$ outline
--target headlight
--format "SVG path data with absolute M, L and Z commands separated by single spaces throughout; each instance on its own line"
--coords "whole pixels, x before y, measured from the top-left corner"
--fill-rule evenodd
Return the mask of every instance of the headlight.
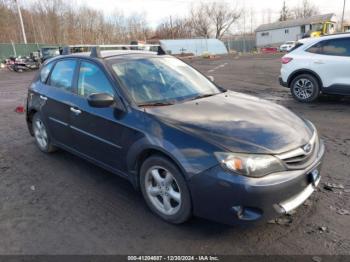
M 269 155 L 250 154 L 232 153 L 218 152 L 214 154 L 223 167 L 238 174 L 251 177 L 261 177 L 267 175 L 271 173 L 285 171 L 286 169 L 284 165 L 282 164 L 280 160 L 273 156 Z

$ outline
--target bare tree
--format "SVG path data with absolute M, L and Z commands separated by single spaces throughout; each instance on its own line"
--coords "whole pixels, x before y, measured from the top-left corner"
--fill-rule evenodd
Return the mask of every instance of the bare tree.
M 284 0 L 282 8 L 280 12 L 280 16 L 279 21 L 286 21 L 290 19 L 291 19 L 291 14 L 286 4 L 286 0 L 285 2 Z
M 160 24 L 157 28 L 155 33 L 158 38 L 166 39 L 177 38 L 190 38 L 192 35 L 192 31 L 191 22 L 189 19 L 176 17 L 171 22 L 167 19 L 160 23 Z
M 298 6 L 292 9 L 292 11 L 294 18 L 305 18 L 320 14 L 319 10 L 316 5 L 315 5 L 309 0 L 303 0 L 301 4 L 301 5 Z
M 190 23 L 194 33 L 196 36 L 209 37 L 211 33 L 211 21 L 208 15 L 208 7 L 205 3 L 200 3 L 200 4 L 196 6 L 192 6 L 190 12 Z
M 240 18 L 242 11 L 235 7 L 231 7 L 227 2 L 214 2 L 212 3 L 207 5 L 206 7 L 206 11 L 207 15 L 209 18 L 215 29 L 215 38 L 220 39 L 222 38 L 225 33 L 229 30 L 233 23 L 237 21 Z

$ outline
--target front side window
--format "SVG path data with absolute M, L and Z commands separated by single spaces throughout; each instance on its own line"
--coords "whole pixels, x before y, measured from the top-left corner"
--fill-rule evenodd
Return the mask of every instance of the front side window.
M 324 55 L 339 56 L 345 56 L 349 57 L 350 55 L 350 38 L 338 38 L 340 39 L 335 39 L 323 41 L 314 45 L 307 50 L 308 52 L 320 54 Z
M 53 66 L 54 63 L 50 63 L 48 64 L 47 64 L 41 69 L 40 74 L 40 81 L 43 83 L 45 83 Z
M 187 100 L 195 99 L 200 97 L 213 95 L 223 92 L 205 77 L 194 69 L 178 59 L 169 57 L 154 57 L 152 58 L 145 58 L 122 61 L 112 60 L 111 65 L 114 71 L 127 89 L 136 103 L 140 105 L 156 103 L 175 103 Z
M 77 62 L 76 61 L 71 59 L 72 60 L 68 60 L 58 61 L 55 66 L 51 74 L 50 79 L 50 85 L 67 91 L 73 92 L 73 84 L 72 86 L 73 81 L 74 73 Z
M 88 96 L 95 93 L 107 93 L 114 97 L 114 91 L 104 72 L 97 66 L 91 63 L 87 62 L 82 62 L 80 66 L 79 74 L 78 89 L 78 94 L 84 97 Z

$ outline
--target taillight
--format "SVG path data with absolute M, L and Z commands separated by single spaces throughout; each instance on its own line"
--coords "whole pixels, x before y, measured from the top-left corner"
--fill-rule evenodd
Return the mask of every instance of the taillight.
M 293 58 L 287 57 L 282 57 L 281 60 L 282 64 L 287 64 L 293 60 Z

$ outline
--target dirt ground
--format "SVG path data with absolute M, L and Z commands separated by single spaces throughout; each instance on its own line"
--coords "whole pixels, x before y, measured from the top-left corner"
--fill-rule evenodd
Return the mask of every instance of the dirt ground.
M 326 144 L 326 154 L 319 191 L 292 215 L 279 220 L 280 224 L 266 224 L 248 227 L 231 227 L 196 218 L 183 225 L 177 226 L 168 224 L 151 214 L 141 197 L 128 182 L 68 153 L 61 151 L 49 156 L 39 152 L 27 130 L 24 115 L 13 112 L 16 106 L 24 104 L 27 88 L 34 74 L 0 71 L 0 254 L 213 254 L 350 254 L 350 215 L 343 214 L 350 209 L 350 99 L 337 100 L 331 97 L 324 98 L 316 103 L 307 105 L 295 102 L 287 89 L 279 86 L 277 80 L 280 66 L 279 57 L 271 55 L 237 57 L 230 56 L 212 60 L 198 59 L 188 61 L 205 74 L 214 76 L 218 84 L 226 88 L 264 98 L 286 106 L 296 113 L 314 122 Z M 336 189 L 324 187 L 326 183 L 339 184 L 345 188 Z

